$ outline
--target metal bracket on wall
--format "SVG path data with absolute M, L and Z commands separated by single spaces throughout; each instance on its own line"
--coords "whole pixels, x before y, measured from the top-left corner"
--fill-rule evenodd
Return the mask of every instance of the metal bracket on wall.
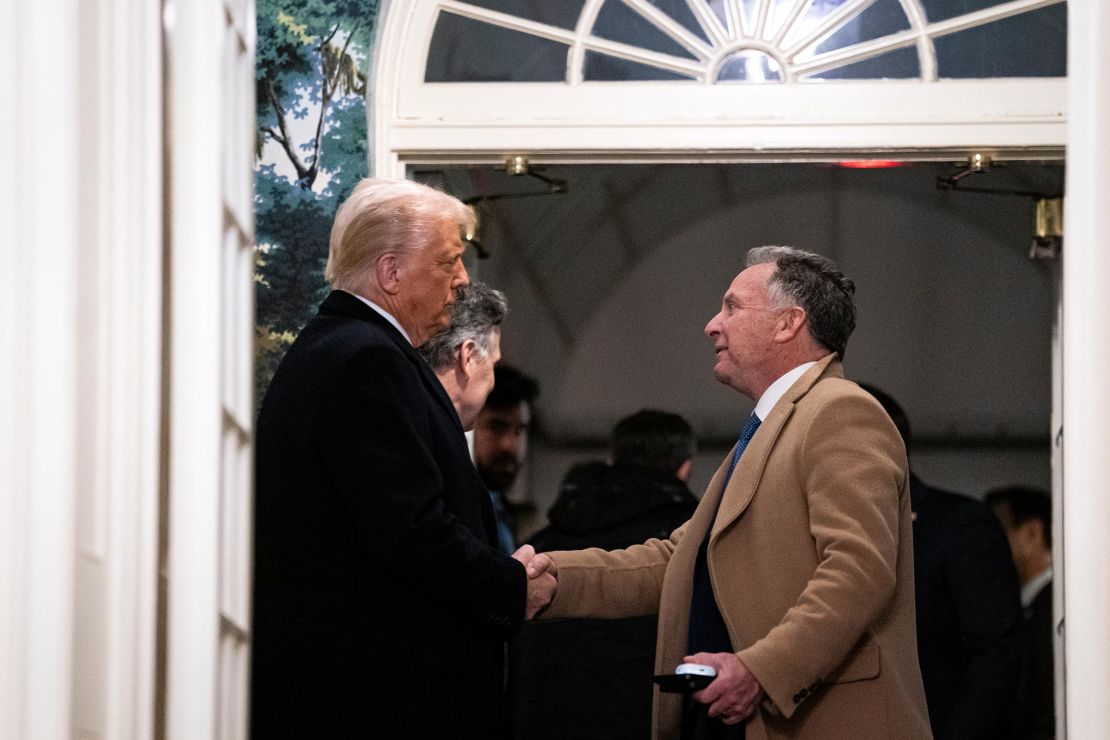
M 990 156 L 982 153 L 972 153 L 966 162 L 955 165 L 961 168 L 956 174 L 936 177 L 936 188 L 942 190 L 1029 198 L 1035 200 L 1036 214 L 1035 230 L 1029 254 L 1029 258 L 1042 259 L 1057 259 L 1062 248 L 1063 228 L 1063 192 L 1050 193 L 1016 189 L 975 187 L 962 184 L 963 179 L 969 176 L 986 174 L 991 170 L 992 161 Z

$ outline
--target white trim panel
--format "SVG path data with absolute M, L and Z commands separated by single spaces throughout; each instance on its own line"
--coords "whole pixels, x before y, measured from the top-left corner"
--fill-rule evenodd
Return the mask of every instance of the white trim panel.
M 1110 78 L 1110 6 L 1105 1 L 1070 3 L 1069 14 L 1069 88 L 1071 107 L 1066 176 L 1063 312 L 1063 402 L 1064 450 L 1063 490 L 1064 614 L 1064 650 L 1066 657 L 1066 711 L 1057 710 L 1058 723 L 1066 718 L 1067 735 L 1078 740 L 1110 737 L 1110 702 L 1106 701 L 1110 680 L 1110 640 L 1106 639 L 1110 600 L 1110 385 L 1105 378 L 1110 364 L 1110 292 L 1106 289 L 1110 268 L 1110 212 L 1106 203 L 1110 185 Z

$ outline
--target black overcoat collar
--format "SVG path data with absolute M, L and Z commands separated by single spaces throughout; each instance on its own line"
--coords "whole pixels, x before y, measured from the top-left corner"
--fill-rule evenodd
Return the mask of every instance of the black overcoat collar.
M 386 334 L 401 350 L 417 369 L 428 391 L 444 408 L 458 427 L 458 432 L 463 433 L 457 412 L 442 384 L 417 350 L 401 332 L 393 324 L 358 297 L 344 290 L 333 290 L 321 304 L 319 308 L 319 314 L 337 314 L 372 324 Z

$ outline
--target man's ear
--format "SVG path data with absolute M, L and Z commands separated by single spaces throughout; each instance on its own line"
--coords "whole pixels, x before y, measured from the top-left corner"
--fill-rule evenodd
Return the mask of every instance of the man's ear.
M 475 341 L 471 339 L 467 339 L 459 346 L 458 353 L 458 368 L 468 381 L 474 372 L 474 364 L 478 358 L 478 349 Z
M 376 277 L 378 286 L 386 293 L 390 295 L 396 295 L 400 288 L 401 264 L 397 254 L 393 252 L 386 252 L 379 256 L 374 263 Z
M 806 324 L 806 313 L 804 309 L 799 306 L 793 306 L 781 312 L 776 321 L 776 329 L 774 337 L 774 341 L 782 343 L 792 341 L 804 328 Z

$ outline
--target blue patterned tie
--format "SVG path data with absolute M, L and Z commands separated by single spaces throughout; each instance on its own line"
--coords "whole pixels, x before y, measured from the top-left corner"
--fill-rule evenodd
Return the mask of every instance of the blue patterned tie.
M 712 525 L 707 530 L 698 552 L 693 574 L 690 616 L 687 645 L 688 653 L 703 652 L 732 652 L 733 648 L 730 637 L 714 595 L 707 564 L 707 552 L 712 530 Z M 748 419 L 742 430 L 724 482 L 726 487 L 739 459 L 761 423 L 759 418 L 753 413 Z M 742 731 L 737 737 L 743 737 Z
M 740 458 L 747 446 L 761 424 L 759 417 L 753 411 L 742 430 L 733 456 L 730 463 L 725 480 L 726 487 Z

